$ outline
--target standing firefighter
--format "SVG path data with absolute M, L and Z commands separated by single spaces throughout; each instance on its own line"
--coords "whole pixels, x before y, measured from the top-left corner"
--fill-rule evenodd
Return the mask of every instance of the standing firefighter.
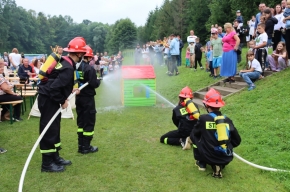
M 173 109 L 172 118 L 172 120 L 177 129 L 169 132 L 160 137 L 160 142 L 162 143 L 172 145 L 181 145 L 183 149 L 183 150 L 192 148 L 190 146 L 186 148 L 189 138 L 187 139 L 189 136 L 191 132 L 199 117 L 199 111 L 197 107 L 192 101 L 193 96 L 192 91 L 189 87 L 184 87 L 181 91 L 179 95 L 179 101 L 178 105 Z
M 74 73 L 75 67 L 77 62 L 80 62 L 83 56 L 86 52 L 86 43 L 84 39 L 79 37 L 76 37 L 70 41 L 67 48 L 64 48 L 64 51 L 68 52 L 69 56 L 62 57 L 55 67 L 47 77 L 47 81 L 42 81 L 39 85 L 39 89 L 38 104 L 41 115 L 40 120 L 40 133 L 41 133 L 50 120 L 60 107 L 60 106 L 64 109 L 68 107 L 68 102 L 67 97 L 71 94 L 73 90 L 74 80 Z M 61 114 L 59 114 L 53 122 L 40 142 L 40 148 L 42 155 L 42 162 L 41 171 L 48 172 L 57 172 L 64 171 L 64 165 L 70 165 L 72 161 L 65 160 L 59 156 L 59 150 L 61 149 L 60 134 L 60 128 Z
M 96 95 L 95 89 L 99 87 L 100 82 L 97 78 L 95 69 L 88 64 L 94 56 L 93 51 L 89 46 L 85 46 L 87 51 L 82 61 L 77 70 L 77 74 L 79 86 L 80 86 L 88 81 L 88 86 L 83 89 L 76 97 L 76 106 L 77 118 L 78 132 L 77 130 L 78 138 L 78 152 L 84 154 L 96 152 L 98 151 L 98 147 L 91 146 L 90 144 L 94 134 L 94 129 L 96 118 L 96 112 L 94 96 Z
M 238 146 L 240 144 L 241 140 L 240 136 L 231 119 L 227 117 L 223 116 L 219 109 L 225 105 L 219 92 L 212 88 L 206 93 L 203 102 L 208 112 L 208 114 L 201 115 L 197 123 L 194 127 L 190 136 L 190 142 L 192 141 L 194 147 L 193 151 L 195 160 L 198 167 L 200 171 L 205 171 L 207 164 L 211 165 L 213 172 L 212 176 L 217 178 L 221 178 L 222 174 L 221 172 L 224 167 L 232 161 L 233 157 L 233 148 Z

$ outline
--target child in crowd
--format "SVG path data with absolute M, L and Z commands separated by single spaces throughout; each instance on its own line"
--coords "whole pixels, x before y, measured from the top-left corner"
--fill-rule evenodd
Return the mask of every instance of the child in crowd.
M 238 22 L 240 27 L 244 26 L 243 25 L 243 18 L 241 14 L 240 10 L 237 10 L 236 15 L 237 16 L 236 19 Z
M 255 50 L 253 49 L 255 46 L 255 42 L 256 41 L 253 40 L 249 41 L 249 48 L 248 53 L 250 51 L 254 53 L 255 55 Z
M 250 51 L 247 54 L 248 65 L 246 70 L 240 70 L 240 74 L 239 74 L 245 81 L 248 85 L 249 86 L 248 91 L 254 90 L 256 86 L 255 85 L 253 82 L 259 79 L 261 74 L 262 74 L 262 69 L 260 64 L 258 60 L 255 59 L 254 53 Z
M 104 73 L 104 69 L 106 64 L 108 63 L 106 62 L 104 57 L 101 57 L 101 60 L 99 61 L 100 65 L 100 77 L 103 77 Z
M 115 64 L 116 60 L 115 55 L 112 55 L 111 57 L 112 65 L 115 66 Z
M 122 58 L 120 53 L 119 52 L 116 58 L 116 63 L 120 64 L 122 59 Z
M 279 42 L 277 45 L 276 51 L 275 49 L 272 54 L 273 55 L 268 55 L 268 60 L 272 71 L 277 72 L 283 70 L 287 67 L 288 56 L 287 55 L 286 46 L 284 42 Z
M 210 51 L 211 47 L 211 41 L 210 43 L 211 40 L 211 36 L 209 41 L 207 41 L 206 46 L 205 52 L 206 64 L 206 72 L 210 72 L 209 63 L 209 61 L 207 59 L 207 53 Z
M 212 60 L 213 60 L 213 51 L 211 46 L 210 49 L 207 53 L 207 58 L 209 70 L 211 74 L 209 75 L 212 77 L 214 77 L 214 72 Z
M 220 38 L 218 38 L 218 34 L 217 31 L 213 33 L 212 34 L 212 38 L 211 43 L 213 51 L 213 56 L 212 65 L 214 72 L 214 78 L 215 80 L 218 76 L 218 72 L 220 65 L 221 67 L 222 55 L 222 39 Z
M 202 46 L 200 42 L 199 38 L 196 38 L 195 51 L 195 64 L 194 68 L 196 72 L 197 67 L 197 63 L 199 63 L 200 69 L 204 69 L 202 66 L 201 62 L 202 56 L 202 52 L 201 50 Z
M 109 73 L 108 69 L 108 65 L 109 63 L 107 61 L 103 68 L 103 76 L 108 74 Z
M 195 57 L 195 47 L 194 42 L 190 42 L 187 48 L 188 50 L 189 48 L 190 54 L 190 68 L 193 68 L 194 67 Z
M 288 0 L 287 3 L 287 5 L 284 11 L 283 15 L 285 18 L 289 16 L 290 16 L 290 0 Z M 285 23 L 285 27 L 286 29 L 290 29 L 290 20 L 286 20 Z
M 114 67 L 113 66 L 112 61 L 110 61 L 108 67 L 109 73 L 112 73 L 114 71 Z
M 257 32 L 258 30 L 259 36 L 254 40 L 256 41 L 256 45 L 252 48 L 256 50 L 255 55 L 255 57 L 259 62 L 261 65 L 262 70 L 264 73 L 264 70 L 269 70 L 266 65 L 267 51 L 267 46 L 268 36 L 266 32 L 265 31 L 265 24 L 263 23 L 259 23 L 257 27 Z
M 186 64 L 185 62 L 186 67 L 190 67 L 190 48 L 187 48 L 186 51 L 186 58 L 185 56 L 186 60 Z

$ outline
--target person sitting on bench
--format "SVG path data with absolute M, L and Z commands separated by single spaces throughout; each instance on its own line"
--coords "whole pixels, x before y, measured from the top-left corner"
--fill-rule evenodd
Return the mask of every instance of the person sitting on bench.
M 13 85 L 3 77 L 4 67 L 4 60 L 2 59 L 0 59 L 0 103 L 2 102 L 6 102 L 22 100 L 22 98 L 14 92 L 13 93 L 12 87 L 13 89 Z M 22 119 L 20 118 L 21 104 L 16 104 L 14 107 L 14 112 L 13 116 L 15 121 L 21 121 Z M 1 118 L 2 120 L 2 116 L 4 120 L 4 115 L 9 109 L 9 105 L 2 105 L 3 111 L 2 109 Z M 12 118 L 11 116 L 10 118 Z

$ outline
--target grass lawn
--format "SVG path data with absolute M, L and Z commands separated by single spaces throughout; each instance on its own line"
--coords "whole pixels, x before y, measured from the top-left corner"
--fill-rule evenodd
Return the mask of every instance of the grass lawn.
M 157 105 L 153 107 L 122 107 L 120 101 L 119 82 L 109 81 L 104 80 L 101 86 L 97 91 L 96 102 L 98 112 L 94 138 L 92 144 L 99 146 L 99 152 L 87 155 L 77 154 L 77 127 L 75 121 L 70 119 L 63 119 L 61 128 L 62 148 L 61 155 L 74 163 L 62 173 L 40 173 L 41 157 L 38 148 L 32 159 L 25 179 L 23 191 L 36 192 L 40 191 L 55 192 L 135 191 L 179 191 L 186 192 L 223 191 L 227 192 L 236 191 L 290 191 L 289 173 L 271 173 L 251 167 L 236 159 L 223 171 L 224 179 L 215 179 L 211 177 L 211 171 L 209 167 L 206 172 L 199 172 L 195 166 L 192 151 L 182 151 L 180 147 L 176 147 L 160 144 L 159 137 L 163 134 L 175 128 L 171 120 L 172 108 L 165 102 L 159 99 Z M 256 83 L 257 88 L 253 91 L 249 92 L 245 90 L 226 99 L 226 106 L 221 110 L 233 120 L 241 135 L 243 143 L 234 151 L 245 159 L 264 166 L 290 170 L 290 134 L 288 130 L 289 123 L 290 101 L 288 93 L 290 92 L 289 69 L 269 77 Z M 39 118 L 33 117 L 26 121 L 29 111 L 23 116 L 24 121 L 10 125 L 8 121 L 0 123 L 0 147 L 6 148 L 8 152 L 0 155 L 1 168 L 0 191 L 6 192 L 17 191 L 21 173 L 27 157 L 38 136 L 38 130 Z M 171 102 L 177 103 L 180 89 L 187 85 L 196 90 L 217 81 L 212 79 L 202 69 L 195 72 L 183 66 L 179 68 L 181 75 L 169 77 L 165 73 L 165 67 L 156 66 L 155 70 L 157 77 L 157 91 Z M 132 63 L 132 58 L 126 58 L 126 63 Z M 243 61 L 240 67 L 244 66 Z

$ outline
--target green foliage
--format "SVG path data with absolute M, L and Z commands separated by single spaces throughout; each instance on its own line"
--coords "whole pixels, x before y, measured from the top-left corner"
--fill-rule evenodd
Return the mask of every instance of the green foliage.
M 97 22 L 93 22 L 85 18 L 82 23 L 75 23 L 71 17 L 59 15 L 60 16 L 47 16 L 41 12 L 38 13 L 32 9 L 27 11 L 23 8 L 17 6 L 15 0 L 1 0 L 0 3 L 0 52 L 10 52 L 14 47 L 18 48 L 19 52 L 30 53 L 45 53 L 49 54 L 51 51 L 50 46 L 59 45 L 63 47 L 66 47 L 70 40 L 77 36 L 81 36 L 85 38 L 88 45 L 90 45 L 95 52 L 104 52 L 106 48 L 112 52 L 112 53 L 120 49 L 132 48 L 132 44 L 136 43 L 137 35 L 137 29 L 130 19 L 121 20 L 120 25 L 116 26 L 114 31 L 109 31 L 115 27 L 113 26 Z M 113 42 L 117 39 L 117 43 Z
M 122 19 L 117 21 L 111 29 L 111 30 L 106 38 L 106 40 L 108 43 L 106 46 L 106 47 L 109 51 L 113 53 L 117 53 L 120 49 L 121 50 L 129 48 L 133 48 L 136 43 L 137 39 L 137 29 L 135 25 L 131 20 L 127 18 L 128 19 Z

